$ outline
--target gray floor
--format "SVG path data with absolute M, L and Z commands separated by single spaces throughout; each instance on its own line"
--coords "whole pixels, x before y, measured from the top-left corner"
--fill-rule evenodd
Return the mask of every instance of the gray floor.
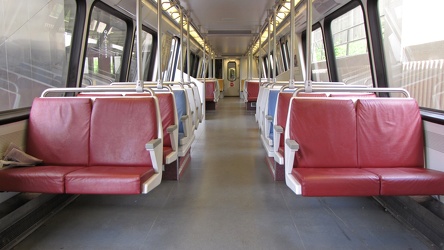
M 431 245 L 413 230 L 406 227 L 386 212 L 370 197 L 311 198 L 296 196 L 283 183 L 273 181 L 264 161 L 265 152 L 261 146 L 253 112 L 244 110 L 244 104 L 237 98 L 223 98 L 215 111 L 207 112 L 206 119 L 196 132 L 196 140 L 192 147 L 192 158 L 190 166 L 180 181 L 165 181 L 148 195 L 114 196 L 83 195 L 78 198 L 18 245 L 15 249 L 199 249 L 427 249 Z

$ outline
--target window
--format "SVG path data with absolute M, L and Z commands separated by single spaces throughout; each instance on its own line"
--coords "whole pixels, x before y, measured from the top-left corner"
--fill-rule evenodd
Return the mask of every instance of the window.
M 229 61 L 227 65 L 227 80 L 233 82 L 231 81 L 235 81 L 237 79 L 236 62 L 232 61 Z
M 329 75 L 328 73 L 326 59 L 325 50 L 322 31 L 321 28 L 319 28 L 312 31 L 312 77 L 314 81 L 321 81 L 328 82 L 329 80 Z
M 152 59 L 155 54 L 154 51 L 153 34 L 149 33 L 142 29 L 141 55 L 142 59 L 141 58 L 142 68 L 142 80 L 147 81 L 152 81 L 152 64 L 151 66 Z M 131 60 L 129 78 L 128 80 L 131 82 L 135 82 L 138 78 L 137 73 L 137 43 L 135 39 L 134 43 L 132 55 Z
M 267 78 L 268 76 L 268 55 L 264 55 L 262 58 L 264 59 L 262 61 L 263 69 L 262 73 L 263 77 Z
M 198 74 L 199 63 L 201 58 L 197 55 L 193 53 L 191 53 L 191 59 L 192 57 L 191 64 L 191 76 L 196 78 Z
M 289 55 L 288 44 L 288 40 L 285 40 L 281 39 L 280 42 L 281 51 L 283 63 L 284 71 L 290 70 L 289 69 L 289 60 L 290 62 Z
M 25 1 L 2 1 L 0 5 L 3 15 L 0 19 L 0 111 L 30 107 L 34 98 L 41 95 L 42 91 L 50 87 L 65 87 L 68 68 L 68 60 L 71 49 L 71 44 L 76 12 L 76 1 L 53 0 L 42 3 L 32 2 L 34 8 L 29 8 L 29 4 Z
M 338 72 L 339 81 L 352 85 L 364 85 L 373 86 L 368 52 L 366 32 L 364 22 L 363 12 L 361 6 L 359 6 L 338 17 L 331 22 L 331 29 L 334 46 L 334 53 Z
M 423 107 L 444 110 L 444 34 L 438 26 L 444 22 L 444 17 L 441 12 L 444 7 L 444 1 L 439 0 L 409 1 L 398 0 L 394 1 L 381 0 L 379 3 L 379 10 L 384 52 L 386 63 L 389 87 L 402 87 L 408 90 L 412 96 L 417 100 L 419 105 Z
M 127 25 L 125 21 L 118 17 L 113 15 L 98 7 L 94 7 L 91 16 L 89 27 L 89 36 L 87 42 L 87 49 L 84 67 L 82 84 L 83 86 L 94 85 L 108 85 L 113 82 L 119 81 L 120 79 L 121 66 L 123 53 L 127 32 Z
M 195 77 L 197 77 L 198 69 L 199 65 L 200 57 L 195 54 L 196 53 L 190 52 L 190 59 L 189 57 L 190 65 L 190 72 L 191 72 L 190 76 Z M 188 73 L 188 69 L 187 65 L 188 61 L 185 57 L 184 68 L 184 72 L 187 73 Z
M 168 67 L 166 68 L 164 73 L 163 80 L 168 81 L 173 81 L 174 79 L 175 74 L 179 59 L 178 60 L 180 48 L 180 42 L 179 38 L 175 37 L 173 37 L 168 41 L 171 43 L 168 60 L 164 63 L 168 63 Z
M 216 59 L 215 62 L 215 74 L 216 72 L 215 77 L 217 79 L 223 79 L 222 70 L 223 70 L 222 67 L 223 60 L 221 59 Z

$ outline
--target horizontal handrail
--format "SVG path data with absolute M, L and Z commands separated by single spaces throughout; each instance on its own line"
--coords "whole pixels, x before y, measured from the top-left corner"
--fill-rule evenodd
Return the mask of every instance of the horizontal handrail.
M 342 82 L 312 82 L 312 86 L 323 87 L 330 87 L 334 86 L 334 88 L 339 88 L 348 87 Z M 305 88 L 305 82 L 301 81 L 302 82 L 295 82 L 294 85 L 293 85 L 295 89 Z M 286 89 L 288 89 L 291 87 L 288 85 L 284 85 L 280 90 L 281 92 Z M 355 87 L 360 88 L 367 88 L 367 86 L 361 85 L 355 85 Z
M 93 87 L 89 88 L 49 88 L 43 91 L 41 95 L 41 97 L 46 97 L 47 94 L 52 93 L 69 93 L 90 92 L 139 92 L 134 88 L 124 88 L 118 87 L 120 88 L 114 87 Z M 152 94 L 150 95 L 155 95 L 155 92 L 151 89 L 147 87 L 145 89 L 144 87 L 142 92 L 148 92 Z
M 348 87 L 333 88 L 323 87 L 316 88 L 312 88 L 312 92 L 364 92 L 385 93 L 399 93 L 403 94 L 406 98 L 410 98 L 410 95 L 408 91 L 402 88 L 370 88 L 350 87 L 346 86 Z M 294 92 L 293 96 L 297 96 L 298 93 L 301 92 L 305 91 L 305 88 L 299 88 Z
M 149 82 L 151 83 L 144 84 L 144 86 L 148 87 L 152 90 L 156 92 L 156 90 L 162 90 L 158 88 L 158 84 L 154 82 Z M 114 86 L 116 87 L 123 86 L 128 87 L 126 86 L 131 86 L 135 87 L 136 86 L 135 83 L 122 82 L 121 84 L 117 83 L 112 85 L 114 88 Z M 170 92 L 172 92 L 173 91 L 170 85 L 168 84 L 163 83 L 162 85 L 162 89 L 166 89 Z
M 163 80 L 162 85 L 178 85 L 182 86 L 188 83 L 185 83 L 177 81 L 164 81 Z M 136 85 L 136 82 L 114 82 L 109 85 Z M 158 85 L 159 83 L 155 81 L 144 81 L 143 84 L 146 85 Z

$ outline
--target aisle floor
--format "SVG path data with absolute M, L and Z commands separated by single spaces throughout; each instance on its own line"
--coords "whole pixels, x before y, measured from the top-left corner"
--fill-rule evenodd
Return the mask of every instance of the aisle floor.
M 254 112 L 245 110 L 245 104 L 238 98 L 225 98 L 220 100 L 216 111 L 207 111 L 205 120 L 200 124 L 191 153 L 191 163 L 180 181 L 164 181 L 148 195 L 82 195 L 53 217 L 13 249 L 176 249 L 187 250 L 210 249 L 372 249 L 429 249 L 431 244 L 414 230 L 405 226 L 389 214 L 372 197 L 346 197 L 312 198 L 297 196 L 288 189 L 284 182 L 274 182 L 265 164 L 265 153 L 260 142 L 258 128 L 254 118 Z

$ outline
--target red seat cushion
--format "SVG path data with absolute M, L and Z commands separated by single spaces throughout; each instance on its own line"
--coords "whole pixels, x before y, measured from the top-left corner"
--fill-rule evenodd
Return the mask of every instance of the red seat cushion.
M 381 183 L 381 195 L 428 195 L 435 194 L 437 195 L 444 194 L 444 172 L 429 169 L 405 167 L 397 167 L 395 168 L 363 168 L 363 169 L 379 176 Z
M 65 175 L 76 170 L 86 168 L 82 166 L 65 166 L 55 165 L 53 166 L 43 166 L 21 167 L 17 167 L 0 170 L 0 190 L 4 191 L 25 192 L 48 193 L 65 193 L 64 181 Z
M 176 120 L 176 113 L 175 109 L 176 109 L 174 93 L 170 92 L 164 93 L 156 93 L 156 97 L 158 98 L 160 115 L 162 120 L 163 136 L 163 141 L 164 149 L 166 147 L 171 148 L 171 141 L 169 133 L 167 133 L 167 128 L 170 126 L 175 124 Z M 152 96 L 148 93 L 137 93 L 135 94 L 126 94 L 126 96 Z M 172 152 L 164 152 L 164 156 L 170 153 Z
M 348 92 L 337 92 L 339 93 L 334 92 L 332 93 L 330 93 L 330 97 L 349 97 L 354 98 L 352 97 L 367 98 L 373 98 L 377 96 L 373 93 L 366 93 L 352 92 L 346 93 Z
M 43 160 L 44 164 L 49 165 L 88 165 L 88 152 L 90 128 L 91 102 L 90 98 L 36 98 L 33 103 L 29 118 L 26 150 L 28 154 Z
M 368 196 L 379 195 L 379 177 L 376 175 L 364 170 L 356 168 L 293 168 L 292 175 L 298 180 L 302 187 L 302 196 Z
M 154 98 L 144 97 L 146 98 L 99 98 L 95 100 L 91 120 L 90 161 L 90 166 L 140 166 L 151 167 L 152 165 L 149 152 L 145 148 L 145 144 L 157 137 L 158 133 L 157 127 L 157 123 L 152 121 L 157 121 L 156 114 L 157 110 Z
M 159 101 L 159 105 L 160 113 L 162 121 L 163 133 L 163 143 L 164 147 L 172 147 L 171 143 L 170 136 L 167 132 L 167 128 L 170 126 L 175 124 L 175 110 L 176 108 L 174 100 L 174 94 L 172 93 L 157 93 L 156 95 Z
M 314 98 L 292 98 L 289 114 L 290 138 L 299 143 L 299 149 L 296 153 L 295 160 L 295 167 L 301 168 L 306 167 L 322 168 L 326 167 L 351 168 L 357 166 L 356 129 L 356 115 L 353 101 L 348 99 Z
M 416 167 L 423 168 L 424 161 L 423 150 L 424 148 L 422 122 L 418 106 L 414 99 L 406 98 L 372 98 L 358 100 L 356 104 L 358 145 L 358 167 L 369 168 L 375 167 L 377 168 L 386 167 L 390 168 L 401 167 Z
M 248 102 L 256 102 L 258 97 L 259 89 L 259 82 L 248 82 L 244 83 L 247 84 L 247 90 L 248 94 L 247 99 Z
M 277 106 L 276 111 L 276 125 L 281 126 L 285 132 L 285 130 L 286 124 L 289 106 L 290 104 L 290 100 L 293 94 L 294 93 L 288 93 L 282 92 L 278 94 Z M 285 144 L 284 137 L 284 133 L 281 133 L 280 138 L 280 143 L 279 147 L 283 149 Z M 282 150 L 282 155 L 284 155 L 283 151 Z
M 149 179 L 154 173 L 154 169 L 151 167 L 134 167 L 128 166 L 124 167 L 120 166 L 102 166 L 98 167 L 88 167 L 69 173 L 66 177 L 66 193 L 79 194 L 140 194 L 142 190 L 141 188 L 143 183 Z
M 212 81 L 206 81 L 205 86 L 205 100 L 208 101 L 214 101 L 214 92 L 216 88 L 216 82 Z
M 297 97 L 327 97 L 327 94 L 326 93 L 314 92 L 299 92 L 298 94 L 297 92 Z

